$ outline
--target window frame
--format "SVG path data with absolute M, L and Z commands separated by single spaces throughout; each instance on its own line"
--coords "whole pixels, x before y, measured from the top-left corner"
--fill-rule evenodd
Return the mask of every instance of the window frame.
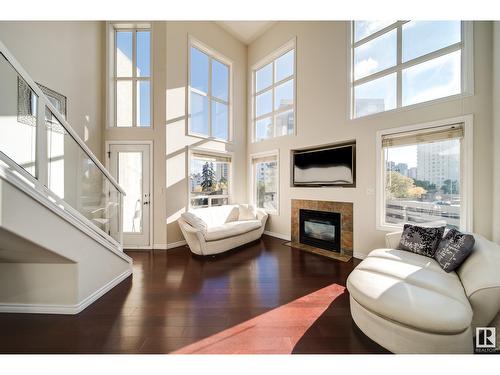
M 450 101 L 474 95 L 474 61 L 473 30 L 473 21 L 461 21 L 461 41 L 456 43 L 407 61 L 402 63 L 402 26 L 411 20 L 405 20 L 403 21 L 397 21 L 392 24 L 385 27 L 372 34 L 354 42 L 354 21 L 348 22 L 347 31 L 349 36 L 347 43 L 348 68 L 349 78 L 347 83 L 348 87 L 348 120 L 355 120 L 379 116 L 382 114 L 404 111 L 426 106 L 442 102 Z M 408 68 L 454 52 L 461 49 L 461 91 L 460 93 L 429 100 L 405 106 L 402 105 L 402 71 Z M 354 80 L 354 50 L 355 48 L 391 31 L 396 29 L 397 37 L 396 47 L 397 49 L 396 65 L 358 79 Z M 364 83 L 371 82 L 379 78 L 385 77 L 396 72 L 396 107 L 391 109 L 362 116 L 355 116 L 355 98 L 354 91 L 355 87 Z
M 209 46 L 188 34 L 187 62 L 187 100 L 186 98 L 187 108 L 188 122 L 186 131 L 186 135 L 199 138 L 212 140 L 220 142 L 229 143 L 233 143 L 233 61 Z M 191 46 L 208 56 L 209 61 L 208 72 L 208 92 L 205 93 L 191 87 Z M 208 105 L 208 124 L 209 136 L 191 131 L 191 91 L 202 96 L 207 97 Z M 229 70 L 228 79 L 228 102 L 212 95 L 212 59 L 227 66 Z M 212 121 L 212 101 L 228 106 L 228 139 L 224 139 L 213 136 Z
M 376 137 L 376 229 L 389 232 L 402 230 L 403 224 L 386 223 L 385 216 L 386 203 L 385 198 L 386 176 L 384 149 L 382 145 L 382 136 L 397 133 L 413 133 L 441 127 L 448 126 L 459 123 L 463 123 L 464 135 L 461 143 L 460 152 L 460 186 L 461 196 L 460 219 L 460 230 L 465 231 L 473 231 L 473 201 L 474 199 L 473 190 L 473 114 L 424 123 L 394 128 L 390 128 L 378 131 Z
M 108 31 L 110 35 L 108 38 L 108 49 L 109 47 L 108 58 L 112 61 L 108 64 L 110 78 L 107 84 L 112 84 L 112 88 L 107 87 L 109 103 L 112 103 L 113 108 L 109 109 L 108 120 L 108 127 L 113 128 L 130 128 L 153 129 L 154 125 L 153 106 L 153 82 L 154 78 L 153 65 L 153 29 L 151 23 L 123 23 L 109 23 Z M 117 58 L 116 54 L 117 38 L 117 32 L 133 32 L 132 43 L 132 76 L 128 77 L 117 77 Z M 128 81 L 132 82 L 132 126 L 118 126 L 117 121 L 117 85 L 118 81 Z M 150 34 L 150 74 L 146 77 L 137 77 L 136 62 L 137 64 L 137 32 L 143 32 L 147 30 Z M 150 108 L 150 122 L 148 126 L 139 126 L 137 116 L 137 83 L 141 81 L 145 81 L 149 82 Z
M 251 139 L 252 143 L 262 142 L 277 138 L 297 135 L 297 49 L 296 36 L 286 43 L 259 61 L 251 67 L 251 118 Z M 274 110 L 275 98 L 275 88 L 293 79 L 293 92 L 294 98 L 293 105 L 289 106 L 284 109 Z M 287 53 L 294 49 L 293 74 L 277 82 L 275 80 L 275 61 Z M 288 111 L 293 109 L 294 121 L 294 126 L 292 134 L 276 136 L 276 130 L 275 117 L 280 114 Z M 272 76 L 272 84 L 264 89 L 256 92 L 256 72 L 267 65 L 273 63 Z M 257 96 L 271 90 L 272 98 L 272 111 L 258 117 L 256 115 L 256 100 Z M 265 139 L 259 140 L 256 139 L 256 122 L 269 116 L 272 120 L 273 130 L 273 136 Z
M 197 147 L 186 146 L 187 152 L 187 162 L 186 166 L 187 170 L 187 185 L 187 202 L 186 206 L 188 209 L 196 209 L 201 207 L 192 206 L 191 201 L 191 186 L 190 182 L 191 168 L 191 163 L 194 157 L 194 154 L 200 154 L 212 157 L 230 158 L 229 167 L 229 187 L 227 195 L 208 195 L 208 207 L 212 207 L 211 203 L 212 199 L 223 198 L 227 198 L 228 205 L 232 204 L 233 200 L 234 193 L 233 186 L 233 176 L 234 168 L 233 170 L 234 153 L 227 151 L 220 152 L 215 150 L 205 148 Z
M 277 165 L 276 185 L 277 199 L 277 206 L 276 210 L 268 210 L 263 208 L 268 214 L 273 215 L 280 215 L 280 155 L 279 148 L 274 150 L 266 151 L 265 152 L 253 153 L 249 155 L 249 179 L 250 185 L 249 189 L 251 197 L 250 196 L 250 201 L 255 207 L 259 207 L 257 205 L 255 171 L 255 160 L 260 158 L 271 157 L 275 157 Z

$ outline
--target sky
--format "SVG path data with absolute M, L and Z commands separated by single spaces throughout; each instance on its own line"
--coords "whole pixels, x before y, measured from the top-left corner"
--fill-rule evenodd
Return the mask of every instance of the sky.
M 136 64 L 138 77 L 150 77 L 150 31 L 139 31 L 135 34 L 137 35 L 136 45 L 137 59 Z M 139 82 L 137 89 L 138 103 L 138 126 L 150 126 L 151 122 L 150 103 L 150 85 L 149 81 Z M 117 32 L 117 47 L 130 62 L 130 66 L 132 63 L 132 32 Z
M 387 161 L 393 161 L 397 164 L 400 163 L 404 163 L 408 165 L 408 168 L 417 167 L 417 145 L 411 145 L 407 146 L 403 146 L 393 147 L 388 148 L 388 154 Z M 444 144 L 443 145 L 439 153 L 440 156 L 458 157 L 457 156 L 460 152 L 460 143 L 455 140 L 447 140 L 440 142 Z
M 403 70 L 402 77 L 402 93 L 403 105 L 410 105 L 460 93 L 461 87 L 461 50 L 422 63 Z M 412 21 L 403 25 L 402 44 L 402 58 L 405 62 L 456 43 L 461 41 L 461 27 L 460 21 Z M 354 68 L 355 80 L 365 77 L 396 65 L 396 30 L 393 30 L 355 48 L 354 59 Z M 396 108 L 396 75 L 392 74 L 357 86 L 355 90 L 356 99 L 379 99 L 383 101 L 383 111 Z M 378 21 L 360 21 L 356 23 L 360 29 L 355 32 L 363 37 L 386 26 Z M 360 108 L 358 113 L 365 115 L 366 110 Z M 370 112 L 381 110 L 380 106 L 373 108 Z
M 214 58 L 210 58 L 207 54 L 195 47 L 191 47 L 190 56 L 190 81 L 191 93 L 190 106 L 191 120 L 190 129 L 195 133 L 209 135 L 209 106 L 211 106 L 211 135 L 220 139 L 228 139 L 229 135 L 229 109 L 228 105 L 229 99 L 229 67 L 223 63 Z M 210 101 L 206 96 L 201 94 L 211 95 Z M 211 75 L 209 74 L 210 66 L 212 70 Z
M 412 146 L 396 147 L 392 147 L 388 149 L 388 156 L 387 161 L 393 161 L 397 164 L 400 163 L 404 163 L 408 165 L 408 168 L 417 167 L 417 145 L 410 145 Z

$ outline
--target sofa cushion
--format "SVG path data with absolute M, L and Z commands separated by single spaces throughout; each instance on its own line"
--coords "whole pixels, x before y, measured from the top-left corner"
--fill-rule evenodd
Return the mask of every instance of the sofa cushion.
M 200 230 L 205 233 L 208 227 L 219 226 L 229 222 L 232 222 L 238 220 L 238 214 L 239 210 L 237 205 L 224 205 L 222 206 L 218 206 L 212 207 L 191 209 L 181 215 L 185 221 L 195 228 Z
M 445 227 L 422 227 L 409 224 L 405 224 L 398 247 L 398 249 L 410 251 L 420 255 L 424 255 L 432 258 L 443 235 Z
M 253 205 L 245 204 L 242 204 L 238 205 L 239 215 L 237 220 L 241 221 L 250 220 L 255 220 L 256 218 L 256 210 L 254 206 Z
M 405 251 L 392 249 L 379 249 L 371 252 L 351 273 L 347 281 L 347 287 L 352 297 L 362 306 L 375 314 L 403 325 L 427 332 L 443 334 L 453 334 L 462 332 L 470 326 L 472 319 L 472 310 L 459 278 L 455 272 L 446 273 L 434 259 Z
M 471 254 L 475 241 L 474 236 L 468 234 L 464 234 L 455 229 L 450 229 L 440 242 L 434 256 L 436 260 L 446 272 L 450 272 L 454 270 L 463 263 L 464 260 Z
M 209 227 L 204 234 L 205 241 L 214 241 L 235 236 L 252 231 L 261 227 L 261 222 L 255 219 L 253 220 L 235 221 L 231 222 L 218 226 Z

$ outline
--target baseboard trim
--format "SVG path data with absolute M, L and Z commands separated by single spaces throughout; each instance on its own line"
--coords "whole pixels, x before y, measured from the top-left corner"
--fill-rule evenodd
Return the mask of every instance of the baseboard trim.
M 132 268 L 130 268 L 125 271 L 81 301 L 80 303 L 73 305 L 55 305 L 33 304 L 20 304 L 0 303 L 0 313 L 24 313 L 47 314 L 57 314 L 74 315 L 79 313 L 89 306 L 105 294 L 132 274 Z
M 365 259 L 367 255 L 364 253 L 354 251 L 353 253 L 353 257 L 359 259 Z
M 144 251 L 148 250 L 152 250 L 154 248 L 151 246 L 128 246 L 123 249 L 123 250 L 140 251 L 144 250 Z
M 289 241 L 291 240 L 291 236 L 286 234 L 284 234 L 268 231 L 264 231 L 264 234 L 281 239 Z
M 179 241 L 166 244 L 166 248 L 167 250 L 186 245 L 188 243 L 184 240 Z
M 160 243 L 156 244 L 153 244 L 153 249 L 158 250 L 166 250 L 167 248 L 167 244 L 165 243 Z

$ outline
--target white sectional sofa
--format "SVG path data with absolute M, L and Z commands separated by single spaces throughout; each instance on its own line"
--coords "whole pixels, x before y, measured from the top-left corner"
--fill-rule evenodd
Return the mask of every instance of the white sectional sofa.
M 229 205 L 213 207 L 192 209 L 182 214 L 178 221 L 182 232 L 191 251 L 196 254 L 201 255 L 212 255 L 224 252 L 234 248 L 258 239 L 262 236 L 268 216 L 264 210 L 254 208 L 252 205 L 240 204 L 238 205 Z
M 385 348 L 395 353 L 473 353 L 473 339 L 476 327 L 487 327 L 500 311 L 500 246 L 475 233 L 475 245 L 472 253 L 456 271 L 446 273 L 434 259 L 402 250 L 396 250 L 401 234 L 399 232 L 386 235 L 387 248 L 373 250 L 349 275 L 347 285 L 350 295 L 351 314 L 356 324 L 366 335 Z

